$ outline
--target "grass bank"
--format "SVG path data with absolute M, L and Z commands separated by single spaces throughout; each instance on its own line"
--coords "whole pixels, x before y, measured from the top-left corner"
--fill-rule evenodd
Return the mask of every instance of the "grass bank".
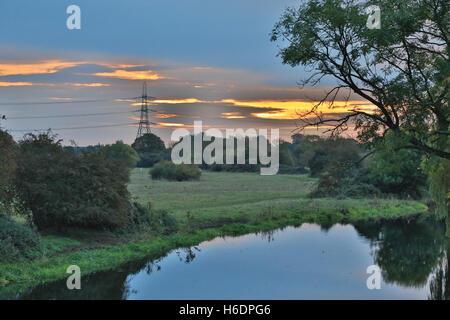
M 157 258 L 176 248 L 191 246 L 218 236 L 235 235 L 272 230 L 290 225 L 297 226 L 305 222 L 313 222 L 322 224 L 349 223 L 364 219 L 393 219 L 425 212 L 428 207 L 418 202 L 398 200 L 359 199 L 355 200 L 320 199 L 307 199 L 307 195 L 315 181 L 307 176 L 291 175 L 263 176 L 251 173 L 226 173 L 204 172 L 200 181 L 182 182 L 152 181 L 148 175 L 148 169 L 135 169 L 132 173 L 129 189 L 136 201 L 145 204 L 150 201 L 155 209 L 167 210 L 176 220 L 179 226 L 179 232 L 168 236 L 144 233 L 122 236 L 104 233 L 92 234 L 79 234 L 66 237 L 51 235 L 42 235 L 43 251 L 43 258 L 32 262 L 24 261 L 0 265 L 0 298 L 15 298 L 29 288 L 44 283 L 67 278 L 66 270 L 69 265 L 78 265 L 84 275 L 96 271 L 113 269 L 129 261 L 145 257 Z

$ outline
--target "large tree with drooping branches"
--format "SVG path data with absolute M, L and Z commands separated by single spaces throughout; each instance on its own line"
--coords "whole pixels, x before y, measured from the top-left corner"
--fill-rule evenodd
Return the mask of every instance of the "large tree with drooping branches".
M 436 199 L 442 209 L 448 212 L 449 165 L 450 159 L 449 135 L 450 111 L 448 104 L 449 97 L 450 67 L 448 46 L 450 29 L 449 0 L 381 0 L 375 1 L 353 0 L 305 0 L 296 8 L 288 8 L 273 29 L 271 39 L 280 43 L 280 55 L 284 63 L 293 66 L 303 65 L 311 70 L 311 76 L 303 80 L 302 85 L 317 85 L 324 78 L 335 78 L 336 85 L 328 90 L 323 99 L 306 112 L 300 115 L 301 127 L 311 126 L 326 127 L 328 132 L 337 135 L 350 128 L 355 129 L 361 142 L 376 143 L 382 140 L 387 132 L 392 132 L 396 142 L 393 151 L 404 148 L 421 150 L 427 159 L 425 164 L 430 176 Z M 324 109 L 332 108 L 334 103 L 344 93 L 348 97 L 357 95 L 372 104 L 371 108 L 353 107 L 346 113 L 334 114 Z M 372 5 L 379 6 L 381 14 L 381 28 L 371 29 L 367 27 L 368 13 L 366 9 Z

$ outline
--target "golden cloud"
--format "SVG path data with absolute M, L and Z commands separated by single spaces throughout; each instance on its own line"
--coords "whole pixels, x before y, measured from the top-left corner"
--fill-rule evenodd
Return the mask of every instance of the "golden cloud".
M 184 125 L 186 124 L 178 123 L 167 123 L 157 122 L 156 124 L 161 127 L 191 127 L 189 126 Z
M 166 119 L 176 117 L 180 117 L 180 115 L 174 114 L 157 113 L 152 116 L 155 118 L 162 119 Z
M 115 70 L 111 72 L 102 72 L 91 74 L 95 76 L 106 77 L 107 77 L 123 79 L 130 80 L 157 80 L 165 78 L 151 70 L 146 70 L 134 71 L 119 69 L 120 70 Z
M 65 84 L 77 87 L 104 87 L 111 86 L 110 84 L 102 83 L 67 83 Z
M 231 119 L 242 119 L 247 117 L 240 114 L 242 113 L 238 112 L 229 112 L 225 113 L 222 113 L 222 118 Z
M 194 98 L 188 98 L 186 99 L 171 99 L 173 100 L 167 99 L 162 99 L 153 100 L 152 103 L 167 104 L 182 104 L 201 103 L 205 103 L 209 101 L 205 101 Z
M 19 86 L 29 86 L 33 85 L 33 83 L 27 82 L 4 82 L 0 81 L 0 87 L 4 87 Z
M 262 112 L 252 113 L 252 116 L 259 118 L 268 119 L 288 120 L 293 119 L 298 119 L 300 114 L 304 113 L 312 109 L 318 102 L 311 101 L 286 100 L 288 101 L 270 100 L 246 101 L 242 101 L 231 99 L 225 99 L 221 102 L 233 104 L 234 106 L 273 109 L 279 109 L 266 112 Z M 359 104 L 364 105 L 366 109 L 374 110 L 376 106 L 367 106 L 367 101 L 335 101 L 332 106 L 326 102 L 323 105 L 322 110 L 326 109 L 328 113 L 345 113 L 358 108 Z
M 43 61 L 24 63 L 20 62 L 16 62 L 0 63 L 0 76 L 22 75 L 43 74 L 52 74 L 57 72 L 63 69 L 74 67 L 81 64 L 85 64 L 87 62 L 69 62 L 61 60 L 41 60 Z

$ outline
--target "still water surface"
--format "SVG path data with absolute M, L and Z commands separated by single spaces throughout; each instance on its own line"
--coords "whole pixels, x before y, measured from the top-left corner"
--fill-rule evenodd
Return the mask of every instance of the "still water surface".
M 251 234 L 243 236 L 219 238 L 202 243 L 195 247 L 175 250 L 158 260 L 133 262 L 113 271 L 96 273 L 82 278 L 82 291 L 69 291 L 63 281 L 37 287 L 22 297 L 28 299 L 436 299 L 449 298 L 448 245 L 444 235 L 444 225 L 436 221 L 419 219 L 414 221 L 380 222 L 366 222 L 353 225 L 335 225 L 326 227 L 313 224 L 304 224 L 298 228 L 290 227 L 268 233 Z M 369 290 L 365 283 L 369 276 L 366 272 L 367 266 L 377 264 L 382 270 L 381 290 Z

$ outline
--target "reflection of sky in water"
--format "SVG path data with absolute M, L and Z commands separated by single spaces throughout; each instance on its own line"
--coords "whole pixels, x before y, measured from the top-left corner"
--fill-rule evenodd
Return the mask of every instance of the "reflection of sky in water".
M 198 245 L 199 251 L 194 251 L 196 257 L 189 265 L 181 261 L 175 250 L 157 264 L 161 266 L 161 271 L 154 270 L 149 276 L 144 270 L 128 278 L 130 293 L 127 299 L 322 299 L 425 299 L 429 290 L 428 285 L 420 289 L 403 287 L 382 282 L 381 290 L 368 290 L 366 286 L 366 268 L 374 263 L 368 241 L 357 234 L 356 230 L 351 225 L 336 225 L 324 232 L 318 225 L 305 224 L 299 228 L 290 227 L 273 233 L 274 241 L 270 242 L 260 234 L 237 237 L 218 238 Z

